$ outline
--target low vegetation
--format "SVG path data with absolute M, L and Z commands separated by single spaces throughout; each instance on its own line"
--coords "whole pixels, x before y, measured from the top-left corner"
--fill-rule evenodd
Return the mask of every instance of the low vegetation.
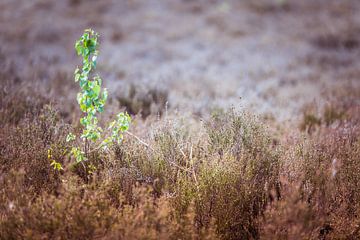
M 299 129 L 292 129 L 286 134 L 279 133 L 274 137 L 273 131 L 254 116 L 246 112 L 238 112 L 232 109 L 214 111 L 211 116 L 202 121 L 169 113 L 160 117 L 150 115 L 146 120 L 133 115 L 133 126 L 126 138 L 117 138 L 119 133 L 127 132 L 129 117 L 119 123 L 120 131 L 111 136 L 105 152 L 101 131 L 92 132 L 98 123 L 93 113 L 89 115 L 83 94 L 90 94 L 93 100 L 88 107 L 98 112 L 103 106 L 104 94 L 94 88 L 101 85 L 98 77 L 90 81 L 81 70 L 76 70 L 80 83 L 93 85 L 90 90 L 82 87 L 82 91 L 78 99 L 83 115 L 81 122 L 65 122 L 58 111 L 58 104 L 40 94 L 35 96 L 31 88 L 24 89 L 21 85 L 12 85 L 9 91 L 1 91 L 0 169 L 0 239 L 357 239 L 360 235 L 360 186 L 358 179 L 360 175 L 360 109 L 355 100 L 347 100 L 345 105 L 326 105 L 321 114 L 305 111 L 304 120 Z M 95 33 L 88 31 L 81 41 L 97 41 Z M 84 57 L 85 63 L 94 64 L 94 60 L 86 62 L 88 54 L 83 54 L 84 48 L 78 50 Z M 75 153 L 75 147 L 84 157 L 80 160 Z M 16 108 L 11 107 L 10 100 L 17 103 Z M 25 101 L 23 95 L 30 95 Z

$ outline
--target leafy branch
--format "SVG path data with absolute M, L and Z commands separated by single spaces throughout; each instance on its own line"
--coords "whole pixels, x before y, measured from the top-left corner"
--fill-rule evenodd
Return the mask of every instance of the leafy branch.
M 80 39 L 75 42 L 76 54 L 82 57 L 82 68 L 77 67 L 74 73 L 75 81 L 79 83 L 80 91 L 77 95 L 77 101 L 83 116 L 80 119 L 80 124 L 84 127 L 80 137 L 82 144 L 81 146 L 73 146 L 70 153 L 75 159 L 77 164 L 78 163 L 89 160 L 89 154 L 94 151 L 100 149 L 106 151 L 109 147 L 115 143 L 120 144 L 123 139 L 123 133 L 128 130 L 131 120 L 130 116 L 126 113 L 121 112 L 117 115 L 115 120 L 111 122 L 107 128 L 108 135 L 107 137 L 103 130 L 98 124 L 97 114 L 103 113 L 105 104 L 108 97 L 108 93 L 106 89 L 102 89 L 102 80 L 99 75 L 93 73 L 93 71 L 96 67 L 97 63 L 99 40 L 98 42 L 99 34 L 90 29 L 86 29 Z M 76 142 L 77 136 L 70 132 L 65 140 L 69 142 Z

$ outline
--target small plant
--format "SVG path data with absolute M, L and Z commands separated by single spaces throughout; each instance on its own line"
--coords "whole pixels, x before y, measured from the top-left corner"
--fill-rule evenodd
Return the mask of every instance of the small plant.
M 107 150 L 112 144 L 116 143 L 121 144 L 123 137 L 122 133 L 128 130 L 131 119 L 127 113 L 118 113 L 116 119 L 110 123 L 107 129 L 107 134 L 105 134 L 102 128 L 98 124 L 97 114 L 103 112 L 108 95 L 107 89 L 102 89 L 102 80 L 98 74 L 93 75 L 93 71 L 96 67 L 98 52 L 99 54 L 98 48 L 99 44 L 98 40 L 99 34 L 90 29 L 86 29 L 84 33 L 79 40 L 75 44 L 76 53 L 83 58 L 83 65 L 81 69 L 77 67 L 74 73 L 75 77 L 75 82 L 78 82 L 81 90 L 77 95 L 77 101 L 84 116 L 80 118 L 80 122 L 83 127 L 82 135 L 79 137 L 82 141 L 82 145 L 72 147 L 71 153 L 75 158 L 77 163 L 79 163 L 88 160 L 90 153 L 96 150 Z M 69 133 L 66 140 L 69 142 L 75 141 L 77 137 L 74 133 Z M 106 137 L 101 137 L 103 133 Z

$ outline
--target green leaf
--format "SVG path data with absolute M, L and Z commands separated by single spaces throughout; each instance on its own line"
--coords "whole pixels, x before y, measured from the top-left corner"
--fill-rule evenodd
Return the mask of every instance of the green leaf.
M 97 57 L 95 54 L 92 58 L 92 64 L 95 69 L 97 61 Z
M 81 75 L 78 73 L 76 74 L 75 75 L 75 82 L 78 82 L 80 78 Z
M 108 97 L 108 92 L 106 88 L 105 88 L 103 92 L 103 100 L 105 103 Z
M 77 41 L 75 45 L 75 50 L 76 48 L 77 55 L 81 55 L 83 50 L 83 48 L 80 41 Z
M 93 91 L 96 97 L 100 94 L 100 91 L 101 89 L 99 85 L 95 85 L 93 88 Z
M 88 122 L 86 118 L 80 118 L 80 123 L 84 126 L 86 126 Z
M 80 91 L 77 95 L 77 100 L 78 104 L 81 104 L 83 96 L 81 92 Z
M 53 166 L 54 170 L 61 171 L 59 170 L 63 170 L 62 165 L 54 160 L 53 159 L 50 165 L 51 166 Z
M 70 133 L 69 133 L 66 138 L 66 142 L 74 141 L 76 137 L 74 134 Z
M 99 106 L 97 109 L 99 113 L 102 113 L 104 111 L 104 107 L 103 106 Z
M 76 162 L 78 163 L 84 160 L 84 155 L 82 154 L 80 154 L 76 156 Z
M 116 121 L 112 121 L 109 125 L 109 129 L 113 128 L 116 123 Z
M 87 107 L 86 104 L 81 103 L 80 106 L 80 108 L 82 112 L 86 112 L 87 111 Z

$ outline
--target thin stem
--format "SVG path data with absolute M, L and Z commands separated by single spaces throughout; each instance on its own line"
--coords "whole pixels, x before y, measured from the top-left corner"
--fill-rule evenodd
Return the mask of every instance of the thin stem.
M 145 145 L 145 146 L 153 151 L 155 150 L 148 144 L 132 133 L 126 130 L 125 133 L 126 133 L 131 136 L 135 138 L 137 140 L 142 144 Z
M 85 147 L 84 151 L 85 149 L 85 155 L 87 159 L 88 157 L 88 140 L 89 139 L 85 138 Z M 86 106 L 86 110 L 85 108 L 86 111 L 85 116 L 86 118 L 88 114 L 88 109 Z M 86 98 L 86 103 L 87 101 L 87 96 Z

